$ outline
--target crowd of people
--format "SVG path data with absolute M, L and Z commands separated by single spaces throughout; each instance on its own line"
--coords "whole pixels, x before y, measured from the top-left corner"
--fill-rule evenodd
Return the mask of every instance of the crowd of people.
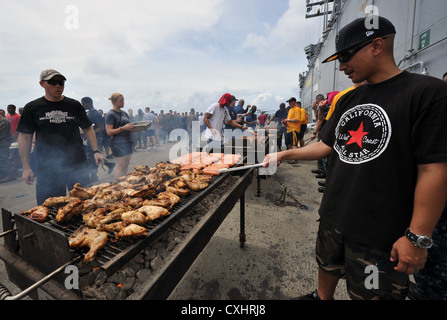
M 216 136 L 221 137 L 223 129 L 232 129 L 239 128 L 245 131 L 255 131 L 257 127 L 263 128 L 275 119 L 264 112 L 260 113 L 255 105 L 245 106 L 245 101 L 229 95 L 228 103 L 221 109 L 228 118 L 217 120 L 212 111 L 197 112 L 192 107 L 189 113 L 170 110 L 166 113 L 162 110 L 158 113 L 148 107 L 139 110 L 134 114 L 134 110 L 129 108 L 126 113 L 124 95 L 115 92 L 109 99 L 111 103 L 111 110 L 106 113 L 101 109 L 96 109 L 90 96 L 82 98 L 80 103 L 63 95 L 66 77 L 56 70 L 51 69 L 42 71 L 40 85 L 45 89 L 45 95 L 20 108 L 17 114 L 14 104 L 7 107 L 8 114 L 0 109 L 0 183 L 15 180 L 19 172 L 23 172 L 25 181 L 32 184 L 38 171 L 45 172 L 46 163 L 56 164 L 56 168 L 69 162 L 70 154 L 66 151 L 56 150 L 48 145 L 54 141 L 56 147 L 75 143 L 76 147 L 71 147 L 80 165 L 86 161 L 82 182 L 87 185 L 98 181 L 98 164 L 104 164 L 109 168 L 109 174 L 113 173 L 116 179 L 127 173 L 132 153 L 138 151 L 154 151 L 162 144 L 176 142 L 178 137 L 170 135 L 173 130 L 180 129 L 191 136 L 194 122 L 198 121 L 201 134 L 208 138 Z M 134 132 L 134 123 L 151 121 L 151 125 L 147 130 Z M 57 138 L 53 131 L 60 124 L 67 133 Z M 287 127 L 282 116 L 277 111 L 276 118 L 279 127 Z M 42 114 L 44 106 L 48 106 L 51 112 Z M 210 120 L 219 129 L 217 134 L 210 124 Z M 86 128 L 79 127 L 79 119 L 83 120 Z M 72 136 L 68 138 L 68 132 L 80 131 Z M 18 140 L 20 131 L 26 139 Z M 89 119 L 84 119 L 83 110 Z M 38 182 L 37 189 L 43 184 Z M 91 138 L 96 138 L 92 145 Z M 211 129 L 213 134 L 207 136 Z M 99 163 L 97 157 L 101 156 Z M 79 142 L 78 135 L 82 138 Z M 84 152 L 81 156 L 81 148 Z M 105 153 L 103 158 L 101 152 Z
M 161 144 L 172 143 L 177 138 L 170 135 L 173 130 L 182 129 L 191 136 L 194 121 L 198 121 L 201 134 L 210 140 L 223 138 L 223 129 L 240 129 L 244 132 L 252 132 L 259 128 L 264 128 L 274 121 L 278 131 L 277 144 L 280 151 L 284 142 L 287 149 L 303 146 L 308 119 L 307 112 L 295 98 L 288 100 L 289 106 L 282 102 L 278 111 L 272 116 L 258 110 L 257 105 L 246 105 L 243 99 L 239 100 L 228 94 L 229 99 L 222 109 L 224 117 L 217 119 L 212 108 L 200 113 L 191 108 L 189 113 L 170 110 L 166 113 L 162 110 L 158 113 L 148 107 L 139 110 L 134 114 L 134 110 L 129 108 L 126 113 L 123 94 L 115 93 L 110 98 L 112 109 L 106 113 L 101 109 L 96 109 L 90 96 L 82 98 L 80 102 L 92 124 L 96 139 L 98 151 L 104 152 L 104 163 L 109 169 L 109 173 L 114 172 L 115 178 L 125 175 L 130 161 L 131 153 L 138 151 L 155 151 Z M 17 169 L 21 168 L 21 162 L 17 145 L 10 150 L 10 146 L 17 142 L 18 133 L 17 128 L 24 108 L 19 108 L 19 113 L 15 113 L 16 107 L 9 104 L 7 114 L 0 108 L 0 118 L 9 121 L 1 121 L 0 141 L 2 162 L 0 169 L 0 183 L 7 182 L 17 178 Z M 98 180 L 98 167 L 94 155 L 94 150 L 83 133 L 82 140 L 87 161 L 87 171 L 91 184 Z M 147 130 L 134 132 L 132 124 L 151 121 L 151 125 Z M 36 152 L 30 152 L 31 165 L 36 165 Z M 52 70 L 56 78 L 60 77 L 62 82 L 65 78 L 58 71 Z M 36 136 L 32 140 L 32 151 L 34 151 Z M 214 130 L 213 125 L 218 129 L 218 133 Z

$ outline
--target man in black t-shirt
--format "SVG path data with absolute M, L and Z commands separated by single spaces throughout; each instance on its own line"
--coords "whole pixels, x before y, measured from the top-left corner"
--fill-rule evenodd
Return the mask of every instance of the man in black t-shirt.
M 317 242 L 317 255 L 319 281 L 317 290 L 303 299 L 328 300 L 332 298 L 339 279 L 345 276 L 349 295 L 353 299 L 405 299 L 408 290 L 409 276 L 424 268 L 427 257 L 427 249 L 434 245 L 431 236 L 444 208 L 447 198 L 447 127 L 444 122 L 447 117 L 447 83 L 431 77 L 403 72 L 396 65 L 393 53 L 396 30 L 390 21 L 382 17 L 370 16 L 355 20 L 339 31 L 336 46 L 338 52 L 323 62 L 339 60 L 340 68 L 355 84 L 366 80 L 366 84 L 357 88 L 346 94 L 340 99 L 334 112 L 321 133 L 321 141 L 300 149 L 269 155 L 264 161 L 267 167 L 271 161 L 282 162 L 289 159 L 310 160 L 331 156 L 326 187 L 319 212 L 321 219 Z M 370 19 L 378 22 L 378 28 L 369 29 Z
M 275 115 L 267 122 L 267 125 L 270 125 L 271 121 L 276 120 L 277 122 L 277 145 L 278 151 L 281 151 L 283 136 L 285 136 L 287 132 L 287 129 L 283 122 L 283 120 L 287 119 L 288 115 L 288 111 L 286 109 L 285 103 L 281 103 L 280 105 L 280 109 L 276 111 Z
M 23 167 L 23 179 L 28 184 L 33 184 L 35 174 L 37 178 L 36 195 L 38 205 L 42 204 L 48 197 L 66 196 L 66 191 L 72 189 L 75 183 L 90 184 L 86 168 L 86 158 L 80 132 L 81 128 L 84 132 L 85 136 L 93 149 L 96 163 L 103 162 L 103 156 L 99 153 L 95 134 L 92 125 L 82 105 L 77 101 L 63 95 L 66 78 L 60 73 L 52 69 L 42 71 L 40 78 L 40 84 L 45 90 L 44 96 L 27 104 L 24 108 L 17 130 L 19 132 L 18 145 Z M 31 145 L 35 134 L 35 151 L 37 164 L 35 173 L 31 168 L 30 161 Z
M 92 122 L 98 146 L 102 145 L 102 133 L 105 128 L 103 118 L 99 112 L 94 108 L 93 104 L 93 100 L 89 97 L 85 97 L 81 99 L 81 103 L 85 109 L 90 120 Z M 98 181 L 98 166 L 94 158 L 93 150 L 90 144 L 88 143 L 84 147 L 86 154 L 89 172 L 90 178 L 91 183 Z

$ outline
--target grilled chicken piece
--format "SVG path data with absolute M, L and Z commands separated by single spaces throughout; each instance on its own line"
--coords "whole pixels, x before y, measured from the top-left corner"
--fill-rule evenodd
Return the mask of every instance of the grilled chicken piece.
M 185 196 L 191 193 L 191 190 L 182 188 L 168 187 L 167 186 L 165 190 L 168 192 L 170 192 L 180 196 Z
M 100 222 L 101 224 L 105 224 L 115 220 L 120 220 L 123 213 L 128 211 L 128 209 L 132 209 L 128 207 L 124 207 L 115 210 L 105 215 L 103 218 Z
M 130 211 L 122 214 L 121 217 L 122 221 L 126 222 L 130 224 L 144 225 L 146 223 L 147 219 L 145 214 L 137 211 Z
M 151 168 L 147 166 L 137 166 L 133 168 L 137 171 L 137 172 L 145 174 L 149 174 L 151 172 Z
M 45 222 L 50 212 L 50 209 L 45 206 L 38 206 L 26 211 L 22 212 L 19 214 L 27 217 L 29 217 L 28 218 L 38 222 Z
M 187 170 L 179 173 L 179 176 L 185 180 L 186 182 L 197 181 L 208 182 L 213 179 L 212 178 L 211 176 L 200 174 L 198 172 L 190 171 L 192 170 Z
M 108 240 L 108 236 L 106 232 L 99 231 L 95 229 L 91 229 L 86 227 L 81 227 L 70 236 L 68 240 L 69 242 L 70 248 L 90 247 L 88 252 L 83 259 L 87 262 L 93 261 L 95 258 L 99 250 L 104 247 Z
M 197 180 L 193 180 L 193 181 L 186 182 L 187 185 L 190 190 L 195 191 L 199 191 L 205 189 L 209 186 L 209 183 L 207 182 Z
M 147 222 L 148 221 L 150 221 L 155 220 L 161 217 L 166 216 L 170 214 L 169 210 L 166 209 L 162 207 L 156 206 L 144 206 L 136 210 L 137 211 L 142 213 L 146 215 Z
M 177 173 L 178 171 L 166 169 L 162 169 L 157 172 L 158 176 L 166 180 L 170 179 L 175 178 L 177 177 Z
M 59 222 L 67 222 L 73 218 L 81 213 L 84 207 L 84 205 L 82 201 L 78 199 L 70 202 L 66 205 L 63 207 L 59 208 L 58 212 L 56 216 L 56 220 Z
M 62 196 L 60 197 L 51 197 L 45 200 L 45 201 L 43 204 L 43 206 L 48 207 L 57 207 L 64 206 L 68 203 L 75 200 L 79 200 L 79 198 L 77 197 L 70 197 Z
M 170 163 L 166 163 L 160 162 L 156 164 L 156 168 L 158 169 L 169 170 L 175 171 L 177 174 L 180 170 L 181 166 L 178 164 Z
M 121 200 L 124 196 L 124 195 L 121 191 L 107 188 L 107 189 L 101 191 L 96 194 L 93 198 L 94 201 L 100 200 L 105 203 L 114 203 Z
M 181 198 L 177 195 L 171 192 L 166 192 L 168 191 L 160 193 L 157 197 L 157 199 L 161 201 L 166 201 L 170 204 L 165 208 L 173 209 L 171 208 L 176 204 L 181 201 Z
M 99 228 L 101 225 L 101 220 L 105 218 L 105 215 L 107 211 L 108 210 L 104 208 L 100 208 L 92 212 L 91 212 L 83 214 L 83 220 L 86 225 L 91 228 Z
M 181 198 L 177 195 L 171 192 L 164 191 L 166 192 L 160 192 L 156 199 L 149 200 L 145 200 L 143 204 L 145 206 L 158 206 L 163 207 L 168 209 L 172 209 L 173 206 L 179 202 L 180 202 Z
M 109 224 L 104 224 L 100 225 L 99 230 L 104 231 L 115 233 L 117 233 L 119 232 L 128 225 L 128 223 L 124 221 L 120 221 L 118 222 L 111 223 Z
M 85 200 L 90 199 L 94 197 L 96 193 L 92 189 L 88 189 L 82 188 L 81 184 L 77 183 L 76 183 L 71 191 L 69 191 L 70 196 L 80 198 L 78 199 Z
M 121 239 L 131 237 L 143 237 L 148 235 L 148 230 L 144 227 L 140 226 L 136 224 L 130 224 L 122 229 L 116 236 L 117 239 Z
M 137 197 L 135 198 L 127 198 L 123 199 L 123 203 L 124 203 L 133 208 L 136 209 L 142 206 L 143 206 L 144 200 L 141 198 Z
M 155 197 L 156 191 L 156 186 L 148 185 L 145 186 L 141 188 L 127 189 L 125 193 L 129 196 L 133 198 L 140 198 L 149 199 L 153 198 L 154 195 Z
M 164 183 L 165 189 L 165 191 L 173 193 L 180 196 L 185 196 L 191 193 L 191 192 L 187 187 L 186 181 L 181 177 L 179 177 L 168 181 Z
M 95 192 L 95 194 L 99 191 L 103 190 L 112 186 L 112 184 L 110 183 L 101 183 L 103 184 L 96 185 L 89 188 L 87 189 L 89 190 L 93 190 L 91 191 Z
M 170 180 L 165 182 L 165 185 L 177 188 L 182 188 L 186 187 L 186 182 L 182 177 L 178 177 L 174 179 L 172 179 Z
M 123 209 L 125 213 L 125 211 L 131 211 L 132 209 L 132 207 L 125 201 L 120 201 L 122 202 L 110 203 L 109 203 L 104 206 L 107 210 L 111 212 L 119 209 Z

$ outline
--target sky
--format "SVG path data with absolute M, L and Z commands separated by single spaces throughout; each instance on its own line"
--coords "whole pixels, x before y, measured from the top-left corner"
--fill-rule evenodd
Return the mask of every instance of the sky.
M 224 93 L 230 93 L 261 110 L 276 111 L 281 103 L 292 97 L 299 97 L 299 73 L 306 71 L 308 62 L 304 52 L 306 46 L 319 41 L 323 27 L 322 18 L 305 19 L 306 8 L 304 0 L 126 0 L 21 0 L 2 2 L 0 26 L 0 93 L 2 110 L 10 103 L 20 107 L 44 94 L 43 88 L 38 84 L 41 70 L 50 68 L 58 70 L 67 77 L 64 95 L 79 100 L 86 96 L 92 97 L 96 108 L 106 112 L 112 108 L 109 98 L 115 91 L 125 96 L 125 110 L 149 107 L 156 112 L 172 110 L 186 112 L 192 108 L 203 113 L 213 103 L 217 102 Z

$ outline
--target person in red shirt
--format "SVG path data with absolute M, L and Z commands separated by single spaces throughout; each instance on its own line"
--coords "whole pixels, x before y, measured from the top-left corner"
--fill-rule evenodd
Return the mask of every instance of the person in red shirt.
M 264 128 L 266 122 L 267 116 L 266 118 L 265 112 L 262 112 L 262 113 L 258 118 L 259 123 L 261 128 Z
M 20 120 L 21 117 L 20 114 L 16 113 L 16 106 L 11 104 L 7 106 L 8 115 L 7 113 L 6 118 L 9 121 L 11 125 L 11 131 L 12 139 L 13 141 L 17 141 L 17 138 L 18 134 L 16 131 L 16 129 Z

